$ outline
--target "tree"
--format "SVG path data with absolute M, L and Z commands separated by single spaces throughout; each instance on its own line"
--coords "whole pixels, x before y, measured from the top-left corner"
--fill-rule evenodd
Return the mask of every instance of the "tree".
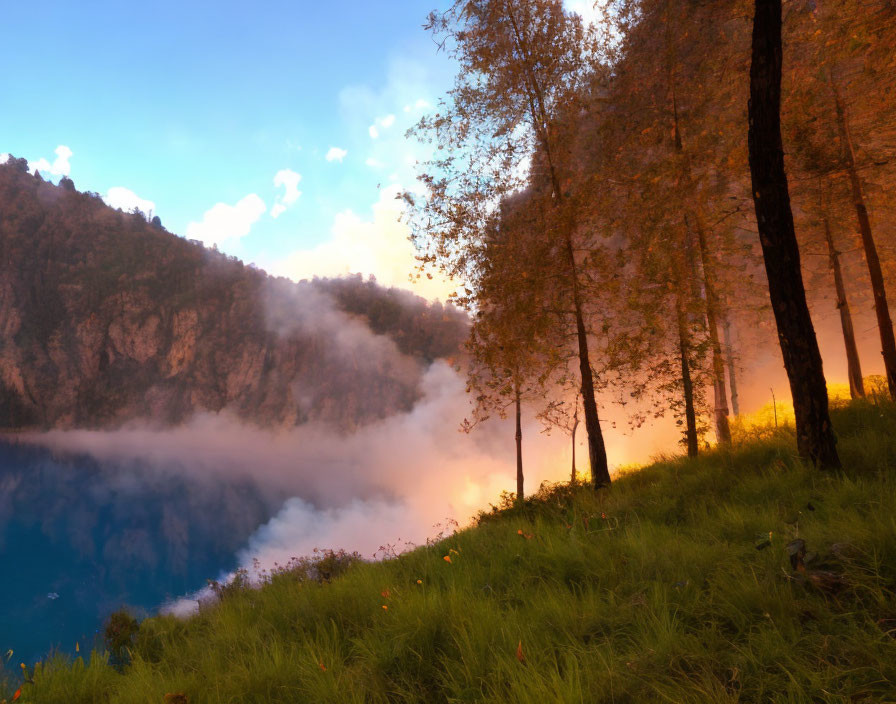
M 896 344 L 887 296 L 880 253 L 873 230 L 866 191 L 868 177 L 861 172 L 869 166 L 881 166 L 887 159 L 865 155 L 855 137 L 854 124 L 866 123 L 863 131 L 866 145 L 880 155 L 892 141 L 891 127 L 896 116 L 891 93 L 896 87 L 893 74 L 893 47 L 896 40 L 896 7 L 888 0 L 870 0 L 857 9 L 850 3 L 815 3 L 809 16 L 803 15 L 804 34 L 809 37 L 804 79 L 815 92 L 819 104 L 825 108 L 817 129 L 828 129 L 836 135 L 839 152 L 829 163 L 830 170 L 844 173 L 848 182 L 851 202 L 869 274 L 886 376 L 891 397 L 896 398 Z
M 573 401 L 563 400 L 553 400 L 537 415 L 544 427 L 543 433 L 550 435 L 553 429 L 558 429 L 571 437 L 571 466 L 570 483 L 575 484 L 577 480 L 576 453 L 576 434 L 580 425 L 579 402 L 579 395 L 577 391 Z
M 467 349 L 471 356 L 467 377 L 467 391 L 476 395 L 472 420 L 466 418 L 461 427 L 466 433 L 495 414 L 504 419 L 511 407 L 515 415 L 517 504 L 524 499 L 524 479 L 522 441 L 522 406 L 524 401 L 543 399 L 546 381 L 556 366 L 559 356 L 550 341 L 550 322 L 542 307 L 536 304 L 542 287 L 536 277 L 542 269 L 538 265 L 537 241 L 532 241 L 532 225 L 525 210 L 514 209 L 512 201 L 506 203 L 494 220 L 486 240 L 487 254 L 477 288 L 477 309 L 474 313 Z
M 848 213 L 857 227 L 866 262 L 886 373 L 891 392 L 896 391 L 896 347 L 886 294 L 881 257 L 873 230 L 866 194 L 867 169 L 874 168 L 880 173 L 881 160 L 859 154 L 852 123 L 864 124 L 863 137 L 881 153 L 879 129 L 867 125 L 886 124 L 895 117 L 892 107 L 878 97 L 887 83 L 893 88 L 893 79 L 879 69 L 889 60 L 895 33 L 878 28 L 889 24 L 885 15 L 894 13 L 875 0 L 861 12 L 853 13 L 843 4 L 824 3 L 793 12 L 790 34 L 796 57 L 791 61 L 787 100 L 790 140 L 795 148 L 795 162 L 805 174 L 802 180 L 811 185 L 813 201 L 824 200 L 821 218 L 815 218 L 810 231 L 802 233 L 803 241 L 823 243 L 834 274 L 835 292 L 847 351 L 850 385 L 853 396 L 862 395 L 861 373 L 841 269 L 840 252 L 835 246 L 831 229 L 831 219 L 842 220 Z M 864 86 L 863 100 L 848 101 L 846 88 L 857 82 L 867 81 L 872 74 L 873 82 Z M 877 44 L 889 45 L 890 49 L 880 56 Z M 856 60 L 860 56 L 863 70 L 856 72 Z
M 543 237 L 550 245 L 550 262 L 568 294 L 574 328 L 593 485 L 596 489 L 611 483 L 596 401 L 594 377 L 580 261 L 575 241 L 576 220 L 561 171 L 563 149 L 553 124 L 560 114 L 574 112 L 573 104 L 588 72 L 588 50 L 581 19 L 563 9 L 561 0 L 459 0 L 443 13 L 431 13 L 427 26 L 448 49 L 460 68 L 453 88 L 435 116 L 423 120 L 415 131 L 429 136 L 447 156 L 430 161 L 421 179 L 428 192 L 426 202 L 418 212 L 415 240 L 421 248 L 423 264 L 439 264 L 443 270 L 468 282 L 466 305 L 477 306 L 476 289 L 488 253 L 482 242 L 488 219 L 503 200 L 526 187 L 533 188 L 532 205 L 542 211 Z
M 880 260 L 874 238 L 861 180 L 858 174 L 854 144 L 845 105 L 837 82 L 831 75 L 830 82 L 835 104 L 839 134 L 844 157 L 844 161 L 852 190 L 852 197 L 872 286 L 874 301 L 889 392 L 892 398 L 896 399 L 896 340 L 890 315 Z
M 790 201 L 781 132 L 782 18 L 781 0 L 755 0 L 750 78 L 749 124 L 748 141 L 755 210 L 768 280 L 771 302 L 777 325 L 783 358 L 790 383 L 794 406 L 798 449 L 802 457 L 820 468 L 839 468 L 840 464 L 829 416 L 827 392 L 821 357 L 807 304 L 800 266 L 800 258 Z

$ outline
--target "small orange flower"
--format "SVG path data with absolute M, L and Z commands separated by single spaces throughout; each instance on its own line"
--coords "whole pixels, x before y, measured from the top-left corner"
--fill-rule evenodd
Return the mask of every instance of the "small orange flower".
M 319 667 L 321 670 L 322 671 L 326 671 L 327 669 L 325 665 L 321 662 L 319 662 Z
M 383 611 L 384 610 L 388 610 L 388 606 L 384 604 L 382 606 Z
M 450 555 L 445 555 L 447 556 L 444 556 L 443 560 L 449 563 L 453 562 L 452 561 Z
M 14 702 L 16 701 L 20 698 L 21 694 L 21 688 L 20 686 L 15 692 L 12 698 L 13 703 Z
M 415 581 L 418 585 L 422 585 L 423 581 L 420 579 L 419 579 Z
M 386 599 L 390 598 L 391 595 L 390 590 L 386 589 L 381 592 L 381 596 Z
M 516 653 L 516 657 L 519 662 L 525 662 L 525 658 L 523 653 L 521 640 L 520 639 Z

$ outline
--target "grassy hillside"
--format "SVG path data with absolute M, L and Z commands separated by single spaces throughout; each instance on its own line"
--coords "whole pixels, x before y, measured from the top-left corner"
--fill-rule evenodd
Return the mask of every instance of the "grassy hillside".
M 328 582 L 308 568 L 282 572 L 261 590 L 232 589 L 217 606 L 188 621 L 157 617 L 142 623 L 133 647 L 131 664 L 118 672 L 103 655 L 39 665 L 19 702 L 155 704 L 182 692 L 190 703 L 345 702 L 825 702 L 896 702 L 896 406 L 881 401 L 840 406 L 834 414 L 846 471 L 837 477 L 806 469 L 794 459 L 792 432 L 786 427 L 740 443 L 732 452 L 716 450 L 695 461 L 669 460 L 629 473 L 600 495 L 582 487 L 545 489 L 520 509 L 498 510 L 481 517 L 477 525 L 398 558 L 375 564 L 355 564 Z M 805 541 L 806 554 L 797 551 L 796 537 Z

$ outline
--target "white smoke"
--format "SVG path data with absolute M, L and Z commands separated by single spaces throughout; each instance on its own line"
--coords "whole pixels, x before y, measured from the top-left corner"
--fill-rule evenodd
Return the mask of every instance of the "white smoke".
M 409 412 L 395 415 L 346 435 L 324 425 L 312 424 L 276 432 L 250 428 L 225 415 L 204 415 L 183 426 L 167 430 L 130 428 L 114 431 L 55 431 L 26 438 L 63 452 L 90 454 L 100 460 L 126 464 L 131 461 L 208 480 L 247 478 L 292 497 L 267 524 L 258 528 L 239 557 L 243 567 L 252 568 L 254 560 L 262 570 L 287 563 L 291 558 L 310 555 L 314 548 L 341 548 L 370 557 L 382 545 L 395 542 L 421 544 L 433 534 L 433 524 L 449 517 L 464 522 L 497 498 L 501 491 L 515 489 L 513 426 L 499 420 L 467 436 L 458 432 L 459 420 L 470 412 L 463 378 L 445 362 L 435 362 L 424 372 L 422 379 L 423 398 Z M 567 441 L 559 437 L 545 438 L 533 422 L 524 435 L 528 491 L 534 490 L 543 479 L 560 479 L 566 472 L 565 463 L 553 461 L 564 456 Z M 189 599 L 174 610 L 181 610 L 196 602 Z

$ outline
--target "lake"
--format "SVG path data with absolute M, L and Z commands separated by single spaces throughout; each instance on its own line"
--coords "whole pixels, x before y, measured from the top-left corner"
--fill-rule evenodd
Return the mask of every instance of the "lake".
M 73 653 L 78 642 L 83 653 L 88 653 L 109 614 L 125 605 L 137 616 L 147 615 L 169 600 L 194 592 L 237 565 L 236 557 L 254 531 L 278 511 L 286 497 L 242 479 L 198 479 L 177 466 L 154 466 L 141 462 L 104 463 L 87 456 L 70 456 L 8 440 L 0 440 L 0 654 L 15 651 L 11 663 L 33 663 L 55 649 Z

